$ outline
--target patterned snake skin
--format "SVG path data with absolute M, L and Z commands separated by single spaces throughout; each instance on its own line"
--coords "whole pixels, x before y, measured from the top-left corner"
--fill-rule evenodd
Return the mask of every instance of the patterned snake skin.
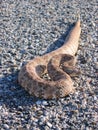
M 79 44 L 78 39 L 79 41 L 80 33 L 81 33 L 80 20 L 78 19 L 75 25 L 67 37 L 65 42 L 63 45 L 63 46 L 56 50 L 42 56 L 38 56 L 32 60 L 22 67 L 19 73 L 18 78 L 19 84 L 23 87 L 29 92 L 29 94 L 40 98 L 49 99 L 58 98 L 63 97 L 73 92 L 74 89 L 73 84 L 71 77 L 75 76 L 79 74 L 79 70 L 75 67 L 76 59 L 75 60 L 75 55 L 77 51 Z M 42 76 L 47 73 L 50 79 L 50 80 L 43 79 Z

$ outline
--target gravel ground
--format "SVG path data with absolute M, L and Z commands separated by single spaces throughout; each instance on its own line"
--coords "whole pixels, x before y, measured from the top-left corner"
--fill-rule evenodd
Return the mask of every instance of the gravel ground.
M 98 52 L 97 31 L 98 17 L 98 0 L 0 0 L 1 11 L 0 20 L 0 31 L 1 35 L 0 46 L 0 129 L 3 130 L 98 130 L 98 125 L 97 123 L 98 119 L 98 88 Z M 49 52 L 61 46 L 63 43 L 69 27 L 72 23 L 76 21 L 77 12 L 80 12 L 82 30 L 80 44 L 79 49 L 77 54 L 78 61 L 77 66 L 82 69 L 82 74 L 78 77 L 74 79 L 74 84 L 76 88 L 76 92 L 64 98 L 57 100 L 41 100 L 29 95 L 24 89 L 20 87 L 17 81 L 17 76 L 21 66 L 31 59 L 38 55 L 41 55 L 47 52 Z

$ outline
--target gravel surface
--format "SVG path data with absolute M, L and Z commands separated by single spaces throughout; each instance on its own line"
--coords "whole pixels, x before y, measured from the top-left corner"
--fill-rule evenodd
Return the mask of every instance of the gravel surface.
M 0 0 L 1 11 L 0 20 L 0 35 L 1 39 L 0 42 L 0 130 L 97 130 L 98 128 L 98 93 L 98 44 L 97 40 L 98 24 L 98 0 Z M 79 49 L 77 54 L 78 61 L 77 66 L 82 69 L 82 74 L 78 77 L 74 79 L 74 84 L 76 88 L 75 93 L 71 94 L 67 97 L 56 100 L 41 100 L 29 95 L 24 89 L 20 87 L 17 81 L 17 76 L 21 66 L 31 59 L 38 55 L 41 55 L 47 52 L 49 52 L 61 46 L 63 43 L 69 27 L 72 23 L 76 21 L 77 12 L 80 12 L 82 30 Z

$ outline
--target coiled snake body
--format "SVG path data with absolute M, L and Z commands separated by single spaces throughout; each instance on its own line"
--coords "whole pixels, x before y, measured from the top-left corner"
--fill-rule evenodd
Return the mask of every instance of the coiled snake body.
M 73 83 L 71 77 L 72 76 L 78 75 L 79 71 L 75 68 L 75 62 L 76 64 L 75 56 L 74 56 L 77 51 L 79 43 L 78 42 L 80 35 L 81 29 L 80 24 L 80 20 L 78 20 L 75 25 L 72 29 L 67 38 L 63 46 L 56 50 L 42 56 L 39 56 L 30 61 L 24 66 L 21 69 L 18 76 L 18 80 L 20 85 L 26 89 L 29 93 L 30 94 L 40 98 L 49 99 L 63 97 L 69 94 L 74 90 Z M 48 74 L 51 79 L 52 80 L 46 80 L 42 78 L 42 76 L 44 73 L 48 73 Z

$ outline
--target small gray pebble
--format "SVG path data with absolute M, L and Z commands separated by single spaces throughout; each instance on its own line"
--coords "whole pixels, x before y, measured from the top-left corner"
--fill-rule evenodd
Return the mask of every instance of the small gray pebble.
M 7 124 L 3 124 L 3 128 L 5 128 L 7 130 L 9 129 L 9 126 Z
M 35 103 L 38 105 L 41 105 L 42 103 L 43 102 L 39 100 Z
M 47 101 L 43 100 L 45 101 L 42 101 L 42 104 L 46 106 L 48 105 Z

